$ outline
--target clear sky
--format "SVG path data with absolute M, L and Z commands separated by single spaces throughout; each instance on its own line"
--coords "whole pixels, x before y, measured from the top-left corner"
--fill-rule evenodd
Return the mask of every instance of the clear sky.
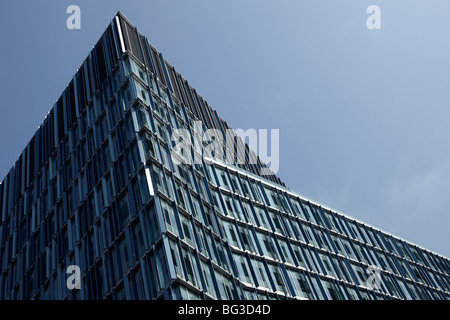
M 191 1 L 24 1 L 0 1 L 0 84 L 0 177 L 5 175 L 117 11 L 121 10 L 233 128 L 280 128 L 280 177 L 292 190 L 442 254 L 450 257 L 450 124 L 450 1 L 313 0 L 303 1 L 263 1 L 259 0 Z M 68 30 L 66 9 L 71 3 L 81 7 L 81 30 Z M 381 30 L 368 30 L 366 7 L 376 3 L 381 9 Z

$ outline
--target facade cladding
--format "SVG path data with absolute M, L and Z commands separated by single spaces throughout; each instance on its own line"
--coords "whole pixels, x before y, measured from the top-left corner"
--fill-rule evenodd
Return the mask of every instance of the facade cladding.
M 262 176 L 261 171 L 268 168 L 258 160 L 255 166 L 249 157 L 256 157 L 241 140 L 237 138 L 238 148 L 247 150 L 247 163 L 236 166 L 213 160 L 192 165 L 176 162 L 171 133 L 178 128 L 189 129 L 193 135 L 193 121 L 201 120 L 205 128 L 215 128 L 224 131 L 229 127 L 131 23 L 119 12 L 89 55 L 0 185 L 0 299 L 450 299 L 450 260 L 313 202 L 287 189 L 275 174 Z M 78 265 L 81 270 L 81 289 L 69 290 L 66 285 L 69 265 Z

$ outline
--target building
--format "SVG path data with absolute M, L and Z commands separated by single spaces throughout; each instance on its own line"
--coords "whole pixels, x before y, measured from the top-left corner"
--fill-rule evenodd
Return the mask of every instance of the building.
M 183 151 L 173 151 L 178 128 L 188 129 L 191 141 L 195 139 L 194 124 L 201 120 L 203 130 L 214 128 L 225 134 L 228 125 L 128 20 L 119 11 L 0 185 L 0 299 L 450 299 L 450 263 L 449 259 L 316 203 L 287 189 L 275 174 L 267 174 L 267 168 L 239 138 L 232 137 L 245 159 L 237 165 L 205 158 L 188 142 L 186 151 L 200 161 L 190 164 L 182 161 Z M 80 266 L 80 290 L 67 288 L 68 267 L 72 265 Z

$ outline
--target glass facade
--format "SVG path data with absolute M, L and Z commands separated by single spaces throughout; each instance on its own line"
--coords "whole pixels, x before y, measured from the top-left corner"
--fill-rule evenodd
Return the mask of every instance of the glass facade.
M 449 259 L 318 204 L 290 191 L 275 174 L 262 176 L 261 172 L 267 168 L 260 160 L 233 165 L 203 157 L 189 140 L 195 140 L 194 122 L 200 120 L 204 129 L 215 128 L 225 133 L 228 125 L 122 14 L 118 13 L 71 81 L 0 185 L 0 299 L 450 299 L 450 263 Z M 189 133 L 187 144 L 198 161 L 192 164 L 185 164 L 174 149 L 176 129 L 186 129 Z M 78 265 L 81 270 L 81 290 L 69 290 L 66 285 L 68 265 Z M 254 153 L 238 137 L 236 146 L 255 158 Z

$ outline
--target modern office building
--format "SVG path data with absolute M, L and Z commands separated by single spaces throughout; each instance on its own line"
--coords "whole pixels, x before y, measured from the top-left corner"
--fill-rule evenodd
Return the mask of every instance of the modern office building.
M 450 263 L 449 259 L 316 203 L 288 189 L 237 136 L 226 136 L 227 124 L 130 22 L 119 11 L 0 185 L 0 299 L 450 299 Z M 244 161 L 221 161 L 202 157 L 202 139 L 199 147 L 195 143 L 199 131 L 193 127 L 202 122 L 202 130 L 217 128 L 244 154 Z M 72 265 L 80 266 L 80 289 L 68 289 L 68 267 Z M 187 153 L 198 161 L 184 161 Z M 178 136 L 179 129 L 185 129 L 187 136 Z M 181 140 L 185 149 L 175 148 Z

